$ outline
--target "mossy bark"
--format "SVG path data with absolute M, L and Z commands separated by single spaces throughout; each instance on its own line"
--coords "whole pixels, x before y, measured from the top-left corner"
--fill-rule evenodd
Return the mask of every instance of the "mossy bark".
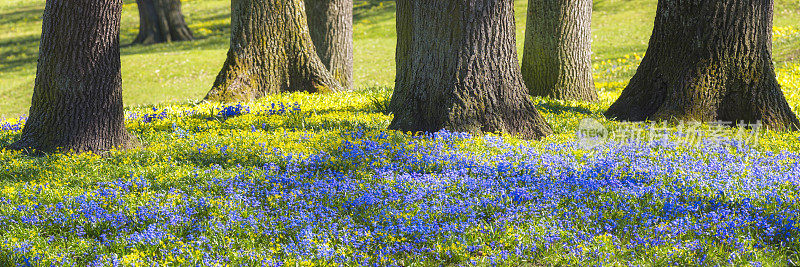
M 30 113 L 19 139 L 10 148 L 36 153 L 65 151 L 81 152 L 90 151 L 97 152 L 118 148 L 128 148 L 136 145 L 137 140 L 125 130 L 122 98 L 119 35 L 122 0 L 47 0 L 44 13 L 38 65 Z
M 230 47 L 227 59 L 212 88 L 206 96 L 206 100 L 223 101 L 246 101 L 256 99 L 269 94 L 300 91 L 313 92 L 328 92 L 342 90 L 319 58 L 308 31 L 304 2 L 300 0 L 234 0 L 231 4 L 232 10 Z
M 353 83 L 353 0 L 305 0 L 308 21 L 311 37 L 318 55 L 327 68 L 340 85 L 345 89 L 352 89 Z
M 542 96 L 565 100 L 596 101 L 598 96 L 594 83 L 591 59 L 592 52 L 591 45 L 592 38 L 591 31 L 592 0 L 529 0 L 528 8 L 525 45 L 523 54 L 522 67 L 523 78 L 530 93 L 535 96 Z
M 395 116 L 389 128 L 399 130 L 433 132 L 445 129 L 452 131 L 476 133 L 487 132 L 503 132 L 531 139 L 544 137 L 553 131 L 539 114 L 523 83 L 516 50 L 514 11 L 512 0 L 427 0 L 423 1 L 401 0 L 397 2 L 397 28 L 398 34 L 396 87 L 389 107 Z
M 136 38 L 133 42 L 135 44 L 149 44 L 179 41 L 190 41 L 194 39 L 192 34 L 186 23 L 181 10 L 181 4 L 180 0 L 136 0 L 139 12 L 140 22 L 139 32 Z
M 647 53 L 636 73 L 617 101 L 606 112 L 606 117 L 629 121 L 658 120 L 717 121 L 754 123 L 760 121 L 770 128 L 775 130 L 798 129 L 800 124 L 788 104 L 776 79 L 772 58 L 772 34 L 773 0 L 722 0 L 718 1 L 692 0 L 660 0 L 653 32 Z

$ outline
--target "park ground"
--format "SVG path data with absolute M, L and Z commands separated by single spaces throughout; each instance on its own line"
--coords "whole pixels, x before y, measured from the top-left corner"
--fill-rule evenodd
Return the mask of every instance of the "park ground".
M 187 0 L 182 8 L 198 41 L 122 48 L 123 84 L 128 129 L 143 142 L 139 148 L 102 154 L 31 156 L 0 149 L 0 266 L 99 265 L 190 266 L 251 265 L 391 265 L 414 266 L 465 265 L 795 265 L 800 259 L 800 134 L 765 131 L 753 140 L 744 130 L 692 125 L 659 126 L 608 121 L 601 115 L 626 85 L 646 51 L 656 7 L 656 0 L 595 0 L 593 23 L 595 80 L 602 100 L 591 103 L 533 99 L 556 133 L 540 141 L 527 141 L 508 136 L 490 134 L 477 136 L 446 132 L 418 135 L 385 130 L 392 116 L 386 110 L 394 76 L 394 4 L 390 1 L 358 1 L 355 18 L 355 91 L 320 95 L 300 93 L 270 96 L 253 103 L 218 104 L 199 101 L 210 87 L 226 56 L 229 28 L 229 1 Z M 18 139 L 33 88 L 43 1 L 7 0 L 0 3 L 0 148 Z M 774 59 L 779 81 L 794 112 L 800 111 L 800 2 L 780 0 L 775 4 Z M 612 132 L 643 133 L 638 140 L 616 139 L 588 146 L 574 139 L 580 120 L 591 117 Z M 128 44 L 137 34 L 138 18 L 135 4 L 125 1 L 121 41 Z M 518 49 L 522 49 L 527 1 L 517 1 Z M 667 140 L 648 140 L 655 133 Z

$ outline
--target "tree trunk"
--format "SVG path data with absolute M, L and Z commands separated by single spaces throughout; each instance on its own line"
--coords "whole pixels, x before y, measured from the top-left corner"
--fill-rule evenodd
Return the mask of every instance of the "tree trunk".
M 721 121 L 754 123 L 760 121 L 772 129 L 798 129 L 800 124 L 788 104 L 776 80 L 772 57 L 772 32 L 773 0 L 726 0 L 712 1 L 690 0 L 660 0 L 654 29 L 646 55 L 637 72 L 619 98 L 606 113 L 607 117 L 630 121 L 661 120 Z
M 529 0 L 525 45 L 523 56 L 522 68 L 523 78 L 531 94 L 535 96 L 542 96 L 565 100 L 596 101 L 598 97 L 593 80 L 593 70 L 591 62 L 591 26 L 592 0 Z
M 139 11 L 140 19 L 139 33 L 133 43 L 138 44 L 148 44 L 178 41 L 189 41 L 193 40 L 193 36 L 184 19 L 181 9 L 181 4 L 180 0 L 136 0 Z
M 528 95 L 522 80 L 516 49 L 514 13 L 512 0 L 399 0 L 397 4 L 397 29 L 398 33 L 396 86 L 390 105 L 395 117 L 389 128 L 401 130 L 433 132 L 445 129 L 452 131 L 476 133 L 485 132 L 503 132 L 527 138 L 540 138 L 552 132 L 549 126 L 540 115 Z
M 306 0 L 306 10 L 308 14 L 308 22 L 311 36 L 319 57 L 333 76 L 344 89 L 351 89 L 353 85 L 353 0 Z
M 119 40 L 119 34 L 122 5 L 122 0 L 47 0 L 44 13 L 38 65 L 30 114 L 21 135 L 21 139 L 11 145 L 11 149 L 33 149 L 38 153 L 45 152 L 68 151 L 80 152 L 89 151 L 98 152 L 118 147 L 127 148 L 135 145 L 136 139 L 125 130 L 121 83 Z
M 233 0 L 232 5 L 232 26 L 230 46 L 228 57 L 211 90 L 205 99 L 220 101 L 248 101 L 270 94 L 298 91 L 317 92 L 325 92 L 341 90 L 339 86 L 319 58 L 309 34 L 303 0 Z

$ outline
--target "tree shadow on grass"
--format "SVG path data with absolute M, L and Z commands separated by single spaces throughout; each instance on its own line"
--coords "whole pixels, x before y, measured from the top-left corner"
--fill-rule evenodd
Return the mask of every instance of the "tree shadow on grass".
M 15 8 L 15 11 L 0 13 L 0 23 L 7 25 L 24 23 L 31 22 L 42 21 L 43 9 L 44 5 L 39 6 L 28 6 L 19 8 Z
M 215 23 L 205 23 L 202 29 L 211 32 L 204 35 L 199 32 L 200 29 L 194 24 L 189 25 L 190 29 L 194 34 L 195 39 L 192 41 L 188 41 L 165 43 L 144 45 L 131 43 L 138 32 L 126 34 L 122 37 L 123 43 L 121 53 L 122 56 L 131 55 L 162 53 L 170 53 L 192 51 L 215 49 L 227 49 L 229 45 L 230 28 L 230 24 L 222 21 L 231 15 L 227 13 L 225 14 L 218 14 L 210 16 L 202 16 L 193 20 L 204 22 L 211 21 Z
M 394 13 L 396 11 L 395 4 L 395 0 L 355 0 L 354 3 L 354 21 L 359 21 L 372 16 L 381 15 L 390 13 Z
M 40 36 L 36 35 L 28 35 L 14 38 L 0 39 L 0 71 L 4 72 L 14 70 L 21 68 L 35 68 L 38 57 L 38 51 Z
M 566 105 L 561 103 L 549 101 L 542 101 L 536 106 L 541 110 L 543 110 L 549 113 L 555 114 L 572 113 L 576 113 L 586 115 L 590 115 L 594 113 L 590 109 L 583 107 Z
M 28 68 L 35 67 L 38 56 L 38 51 L 40 35 L 38 32 L 34 33 L 25 32 L 29 27 L 40 28 L 43 12 L 44 5 L 39 3 L 31 4 L 26 3 L 19 6 L 14 6 L 11 11 L 0 12 L 0 29 L 4 29 L 10 31 L 12 37 L 0 38 L 0 72 L 6 72 L 23 68 Z
M 7 183 L 26 183 L 38 179 L 43 168 L 38 168 L 36 167 L 47 166 L 48 162 L 42 158 L 36 157 L 25 157 L 18 160 L 24 161 L 22 163 L 15 166 L 10 165 L 6 167 L 0 167 L 0 182 Z M 0 149 L 5 148 L 11 144 L 0 140 Z
M 38 178 L 40 171 L 34 168 L 29 165 L 16 169 L 10 170 L 2 170 L 2 173 L 0 173 L 0 182 L 20 182 L 22 183 L 34 181 Z

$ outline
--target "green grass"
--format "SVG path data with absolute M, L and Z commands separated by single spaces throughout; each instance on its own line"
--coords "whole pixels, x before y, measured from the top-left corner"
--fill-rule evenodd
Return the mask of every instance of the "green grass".
M 212 0 L 184 0 L 183 9 L 190 27 L 199 40 L 188 42 L 142 46 L 124 46 L 122 50 L 124 100 L 127 107 L 202 98 L 210 87 L 225 59 L 228 44 L 230 1 Z M 34 84 L 43 5 L 43 0 L 29 1 L 7 0 L 0 3 L 0 116 L 12 117 L 27 113 Z M 355 15 L 355 59 L 354 80 L 357 88 L 393 85 L 395 69 L 395 10 L 393 1 L 372 0 L 368 1 L 357 1 Z M 656 6 L 656 0 L 599 0 L 595 2 L 593 20 L 593 45 L 595 52 L 594 60 L 598 62 L 620 58 L 633 53 L 643 54 L 646 50 Z M 800 1 L 781 0 L 776 3 L 775 27 L 795 26 L 800 19 Z M 132 1 L 127 1 L 123 13 L 121 34 L 122 44 L 129 44 L 138 32 L 138 11 Z M 800 37 L 776 44 L 775 61 L 780 62 L 797 62 L 800 49 Z M 526 15 L 527 1 L 516 0 L 518 50 L 522 50 Z M 615 81 L 624 82 L 633 74 L 633 68 L 619 77 L 614 77 Z
M 230 1 L 204 0 L 184 1 L 183 7 L 187 18 L 187 22 L 197 37 L 197 41 L 146 46 L 127 46 L 135 37 L 138 31 L 138 12 L 135 4 L 125 4 L 122 21 L 121 41 L 124 45 L 121 52 L 124 100 L 127 107 L 171 101 L 202 98 L 212 83 L 224 60 L 228 45 Z M 0 2 L 0 74 L 0 114 L 10 116 L 25 114 L 29 105 L 34 83 L 43 5 L 43 1 L 27 2 Z

